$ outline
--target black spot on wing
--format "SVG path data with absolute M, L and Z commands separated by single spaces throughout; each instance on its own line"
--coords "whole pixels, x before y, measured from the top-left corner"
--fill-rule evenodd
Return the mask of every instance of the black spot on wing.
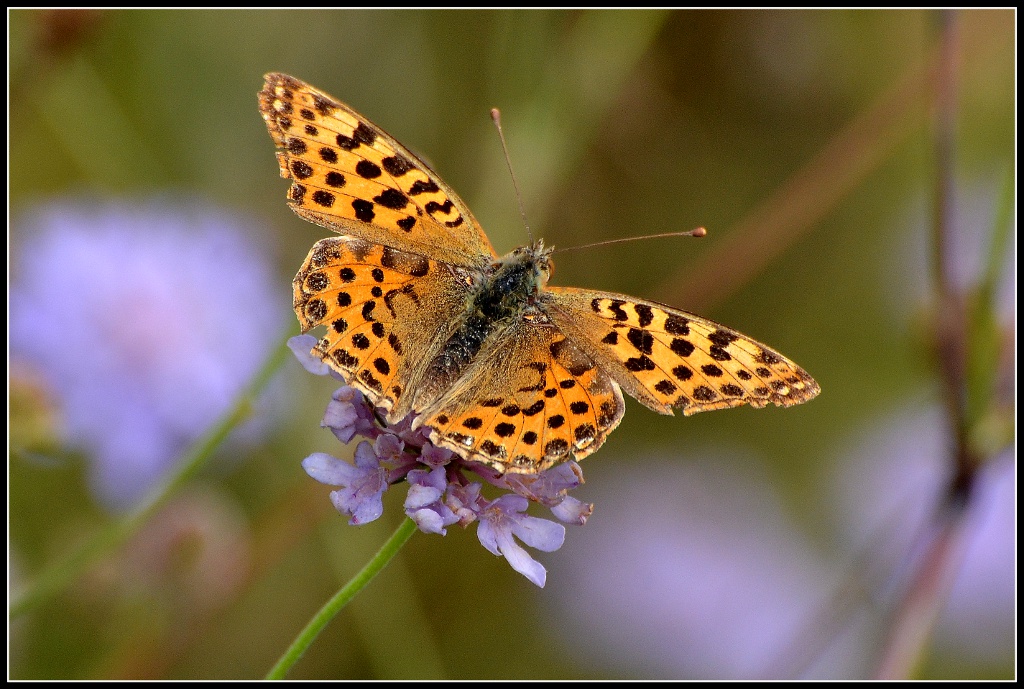
M 633 307 L 638 316 L 639 325 L 643 328 L 649 326 L 653 321 L 653 311 L 650 306 L 643 304 L 637 304 Z
M 377 136 L 376 132 L 372 129 L 364 122 L 360 122 L 353 133 L 353 138 L 362 144 L 371 145 L 375 142 Z
M 437 185 L 431 180 L 426 181 L 418 180 L 413 184 L 408 191 L 409 195 L 413 196 L 425 193 L 434 193 L 440 191 Z
M 351 204 L 355 212 L 356 218 L 364 222 L 370 223 L 375 216 L 373 203 L 364 199 L 354 199 Z
M 516 430 L 516 426 L 510 423 L 502 422 L 495 426 L 495 433 L 501 437 L 506 438 L 514 434 Z
M 645 330 L 634 328 L 630 328 L 627 334 L 627 338 L 632 345 L 639 351 L 644 354 L 652 354 L 652 349 L 654 341 L 653 335 Z
M 312 195 L 313 202 L 325 208 L 330 208 L 334 204 L 336 197 L 331 193 L 324 190 L 317 190 Z
M 689 321 L 682 317 L 675 315 L 669 315 L 666 319 L 664 326 L 665 333 L 676 335 L 688 335 L 690 331 L 688 325 Z
M 714 359 L 718 361 L 729 361 L 733 357 L 725 350 L 723 346 L 714 343 L 709 349 L 709 355 Z
M 395 210 L 402 210 L 408 203 L 408 198 L 401 192 L 394 189 L 388 188 L 372 200 L 385 207 Z
M 400 177 L 414 167 L 410 161 L 399 155 L 387 157 L 382 160 L 382 164 L 385 170 L 393 177 Z
M 367 160 L 360 160 L 357 164 L 355 169 L 357 174 L 366 179 L 375 179 L 381 176 L 382 172 L 380 167 L 371 161 Z
M 642 356 L 627 359 L 624 363 L 628 371 L 635 372 L 656 370 L 656 365 L 650 358 L 645 355 L 640 355 Z

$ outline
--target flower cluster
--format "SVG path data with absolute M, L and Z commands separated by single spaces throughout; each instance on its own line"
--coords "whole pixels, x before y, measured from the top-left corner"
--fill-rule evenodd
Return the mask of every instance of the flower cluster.
M 547 507 L 560 522 L 583 525 L 594 507 L 567 495 L 584 480 L 576 462 L 564 462 L 536 475 L 501 474 L 481 463 L 466 461 L 450 450 L 432 445 L 423 429 L 412 430 L 413 414 L 390 427 L 382 423 L 359 391 L 346 386 L 335 391 L 320 426 L 330 429 L 341 442 L 347 443 L 357 436 L 365 438 L 356 448 L 353 464 L 322 453 L 313 453 L 302 462 L 305 470 L 313 479 L 339 488 L 330 494 L 337 511 L 350 517 L 349 524 L 363 524 L 377 519 L 383 512 L 383 492 L 404 479 L 409 487 L 404 505 L 406 513 L 423 532 L 445 535 L 447 527 L 456 524 L 465 527 L 478 521 L 477 535 L 485 548 L 497 556 L 504 556 L 512 568 L 543 588 L 547 572 L 516 540 L 544 552 L 556 551 L 564 542 L 565 528 L 561 524 L 525 514 L 531 500 Z M 307 371 L 319 375 L 333 374 L 323 362 L 310 353 L 317 338 L 307 335 L 292 338 L 288 344 Z M 507 492 L 492 500 L 483 495 L 484 482 Z

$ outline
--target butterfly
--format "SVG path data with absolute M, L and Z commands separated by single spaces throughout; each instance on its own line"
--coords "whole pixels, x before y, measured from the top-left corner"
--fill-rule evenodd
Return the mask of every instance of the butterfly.
M 552 269 L 551 250 L 538 241 L 499 257 L 467 206 L 429 166 L 383 130 L 335 98 L 289 75 L 270 73 L 258 98 L 261 114 L 276 145 L 281 176 L 292 180 L 287 200 L 297 215 L 341 235 L 316 242 L 293 281 L 293 304 L 303 332 L 322 325 L 327 331 L 312 351 L 378 408 L 388 424 L 415 413 L 414 427 L 425 427 L 432 442 L 503 473 L 535 474 L 570 458 L 580 459 L 596 451 L 624 416 L 623 390 L 654 411 L 671 415 L 674 407 L 687 414 L 747 404 L 790 406 L 815 398 L 821 388 L 808 373 L 776 351 L 730 328 L 660 303 L 609 292 L 546 285 Z

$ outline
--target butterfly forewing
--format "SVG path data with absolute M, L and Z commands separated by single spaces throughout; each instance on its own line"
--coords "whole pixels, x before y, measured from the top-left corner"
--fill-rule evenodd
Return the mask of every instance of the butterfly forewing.
M 295 213 L 324 227 L 457 265 L 483 266 L 496 256 L 490 242 L 464 203 L 424 162 L 363 116 L 327 94 L 293 77 L 277 73 L 265 75 L 265 86 L 259 97 L 260 109 L 270 133 L 279 148 L 280 176 L 294 180 L 287 197 Z
M 772 349 L 742 334 L 706 319 L 660 304 L 623 295 L 582 289 L 552 287 L 545 291 L 544 303 L 551 320 L 584 349 L 630 394 L 653 410 L 668 414 L 673 407 L 682 409 L 685 415 L 746 404 L 760 408 L 769 403 L 788 407 L 809 400 L 820 392 L 817 383 L 801 368 Z

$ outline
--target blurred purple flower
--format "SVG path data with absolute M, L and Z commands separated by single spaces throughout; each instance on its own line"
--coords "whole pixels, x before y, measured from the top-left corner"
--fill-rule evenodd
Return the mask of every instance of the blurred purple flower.
M 10 344 L 12 357 L 38 367 L 59 395 L 67 439 L 90 455 L 90 482 L 97 497 L 110 508 L 125 509 L 149 490 L 179 454 L 226 409 L 265 358 L 284 320 L 284 305 L 271 264 L 256 243 L 257 231 L 237 216 L 209 206 L 158 201 L 136 204 L 118 204 L 79 200 L 52 203 L 29 212 L 15 222 L 15 258 L 10 300 Z
M 925 520 L 930 518 L 950 476 L 950 448 L 954 446 L 944 413 L 938 406 L 869 422 L 850 445 L 853 449 L 837 459 L 830 483 L 831 504 L 837 505 L 835 530 L 852 551 L 869 547 L 890 555 L 889 561 L 895 561 L 911 547 Z M 1011 667 L 1015 656 L 1016 467 L 1010 452 L 993 459 L 981 470 L 962 536 L 962 562 L 936 626 L 934 642 L 939 651 L 933 655 L 949 668 L 975 668 L 982 663 Z M 951 676 L 962 676 L 951 669 Z
M 354 465 L 319 452 L 304 459 L 303 466 L 309 475 L 320 482 L 343 487 L 331 493 L 331 499 L 340 513 L 351 516 L 350 524 L 362 524 L 382 515 L 382 493 L 405 478 L 410 486 L 403 508 L 422 532 L 446 535 L 446 527 L 457 523 L 464 527 L 479 520 L 478 536 L 482 544 L 496 555 L 504 556 L 511 566 L 539 586 L 544 586 L 547 572 L 513 538 L 542 551 L 556 551 L 564 542 L 565 528 L 557 523 L 524 514 L 531 499 L 550 508 L 557 518 L 568 523 L 583 524 L 593 507 L 566 494 L 582 483 L 582 474 L 575 462 L 565 463 L 534 477 L 504 476 L 475 462 L 465 462 L 449 450 L 432 445 L 420 430 L 412 431 L 410 417 L 388 428 L 379 424 L 363 395 L 345 386 L 334 393 L 323 422 L 344 443 L 358 435 L 376 439 L 372 448 L 365 440 L 357 447 Z M 482 483 L 468 478 L 474 475 L 509 493 L 489 501 L 481 495 Z M 301 360 L 316 342 L 315 338 L 303 336 L 291 339 L 290 344 Z M 317 373 L 318 367 L 306 366 L 307 370 Z
M 600 525 L 586 530 L 556 564 L 551 593 L 558 612 L 548 618 L 560 627 L 553 634 L 567 639 L 567 648 L 584 656 L 573 660 L 589 672 L 629 673 L 644 679 L 766 678 L 784 661 L 789 645 L 825 597 L 823 566 L 785 516 L 766 479 L 752 472 L 753 461 L 744 462 L 705 450 L 688 463 L 685 457 L 651 459 L 625 470 L 608 469 L 599 484 Z M 812 672 L 833 675 L 838 671 L 816 667 Z

